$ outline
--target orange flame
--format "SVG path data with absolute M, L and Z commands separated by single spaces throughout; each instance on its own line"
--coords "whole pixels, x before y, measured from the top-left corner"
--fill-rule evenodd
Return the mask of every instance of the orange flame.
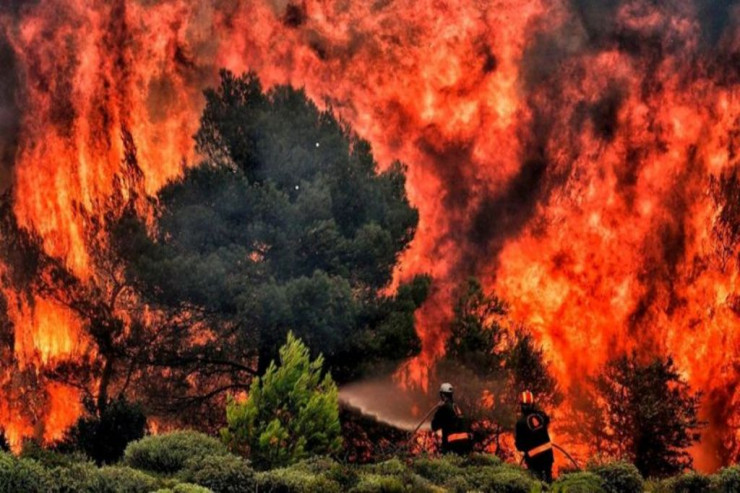
M 691 383 L 729 408 L 738 405 L 738 251 L 732 242 L 723 242 L 719 219 L 722 207 L 709 191 L 719 176 L 738 170 L 740 96 L 735 65 L 740 38 L 732 23 L 714 45 L 704 40 L 700 14 L 689 1 L 663 8 L 638 0 L 577 9 L 578 1 L 430 1 L 361 2 L 244 0 L 239 2 L 43 0 L 3 15 L 2 24 L 17 57 L 23 109 L 19 147 L 12 170 L 14 210 L 21 225 L 39 233 L 48 254 L 61 258 L 80 278 L 94 276 L 81 213 L 99 214 L 123 161 L 122 130 L 132 133 L 150 195 L 194 159 L 191 140 L 203 102 L 198 93 L 214 81 L 217 67 L 256 71 L 267 86 L 283 82 L 305 87 L 312 99 L 328 104 L 371 142 L 382 167 L 398 157 L 409 165 L 407 190 L 421 217 L 416 237 L 399 261 L 393 286 L 417 273 L 431 273 L 438 289 L 417 316 L 423 354 L 406 366 L 406 380 L 425 383 L 431 364 L 442 355 L 452 287 L 469 275 L 476 275 L 511 303 L 512 314 L 535 330 L 551 358 L 555 374 L 566 384 L 596 370 L 610 356 L 629 349 L 672 354 Z M 11 312 L 21 360 L 38 353 L 40 366 L 81 355 L 73 340 L 79 338 L 82 322 L 49 300 L 35 299 L 34 308 L 21 304 Z M 718 464 L 712 457 L 734 433 L 714 404 L 707 404 L 713 433 L 726 438 L 705 445 L 706 468 Z M 737 22 L 738 12 L 729 9 L 724 16 Z

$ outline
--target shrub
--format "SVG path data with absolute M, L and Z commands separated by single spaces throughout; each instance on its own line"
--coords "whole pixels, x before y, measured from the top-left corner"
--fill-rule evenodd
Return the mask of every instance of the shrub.
M 172 474 L 183 470 L 189 460 L 196 460 L 208 456 L 222 457 L 230 454 L 225 446 L 218 440 L 201 433 L 190 431 L 180 431 L 156 436 L 149 436 L 130 444 L 126 449 L 124 456 L 124 463 L 129 466 L 147 471 L 166 474 Z
M 255 485 L 254 472 L 247 462 L 236 456 L 230 454 L 222 456 L 207 456 L 189 460 L 186 468 L 180 475 L 181 479 L 189 483 L 193 483 L 208 488 L 216 493 L 237 493 L 253 489 Z
M 249 450 L 251 460 L 259 467 L 266 468 L 291 464 L 313 455 L 330 454 L 339 451 L 341 443 L 337 387 L 328 373 L 322 378 L 323 356 L 311 362 L 308 348 L 290 332 L 286 344 L 280 348 L 280 366 L 272 362 L 263 377 L 254 379 L 246 402 L 230 401 L 227 407 L 227 427 L 222 433 L 224 439 L 234 451 Z
M 662 480 L 654 478 L 645 481 L 644 486 L 644 491 L 647 493 L 672 493 L 672 487 L 670 483 L 672 481 L 669 479 L 664 479 Z
M 110 464 L 120 460 L 127 445 L 132 441 L 142 438 L 146 431 L 146 417 L 141 407 L 136 404 L 132 404 L 122 398 L 110 401 L 101 413 L 81 417 L 77 422 L 67 433 L 66 437 L 59 445 L 59 449 L 64 452 L 73 451 L 80 451 L 85 453 L 98 464 Z
M 637 468 L 631 463 L 621 461 L 601 465 L 591 468 L 590 471 L 599 476 L 604 480 L 603 489 L 608 493 L 643 493 L 644 481 Z
M 205 487 L 193 484 L 185 483 L 179 483 L 171 488 L 160 489 L 155 491 L 154 493 L 211 493 L 211 490 Z M 246 489 L 241 491 L 247 491 Z
M 604 480 L 598 475 L 591 472 L 579 472 L 565 475 L 561 477 L 553 484 L 552 489 L 553 493 L 605 493 L 604 484 Z
M 49 475 L 53 480 L 50 491 L 54 493 L 101 492 L 105 490 L 105 482 L 98 469 L 93 463 L 79 463 L 56 467 L 50 470 Z
M 491 493 L 530 493 L 539 489 L 540 483 L 534 480 L 523 470 L 517 468 L 507 467 L 478 467 L 467 473 L 467 479 L 476 488 Z
M 391 475 L 401 475 L 405 474 L 409 471 L 405 464 L 403 464 L 398 458 L 395 458 L 378 463 L 367 465 L 364 469 L 380 475 L 388 476 Z
M 705 493 L 710 491 L 711 483 L 710 478 L 701 474 L 694 472 L 690 472 L 674 478 L 671 478 L 667 483 L 672 493 Z
M 326 493 L 337 493 L 345 491 L 338 483 L 322 476 L 313 474 L 299 469 L 289 468 L 280 468 L 256 474 L 255 477 L 258 491 L 268 493 L 313 493 L 317 492 Z
M 446 481 L 443 486 L 448 491 L 452 493 L 467 493 L 474 490 L 473 486 L 470 483 L 465 477 L 459 476 L 454 476 Z
M 4 492 L 45 493 L 50 489 L 50 483 L 48 475 L 41 465 L 35 461 L 27 459 L 18 459 L 5 452 L 0 452 L 0 491 Z
M 716 476 L 717 490 L 723 493 L 738 492 L 740 491 L 740 466 L 733 466 L 731 467 L 724 468 L 717 473 Z
M 34 440 L 26 440 L 23 443 L 20 455 L 21 458 L 34 460 L 44 467 L 48 469 L 56 467 L 66 467 L 80 463 L 86 463 L 90 460 L 85 454 L 80 452 L 64 453 L 42 447 L 39 443 Z
M 351 491 L 351 493 L 401 493 L 406 491 L 403 479 L 395 476 L 387 476 L 376 474 L 366 474 L 368 475 L 361 476 L 358 483 Z
M 436 484 L 444 484 L 452 478 L 459 476 L 463 474 L 463 469 L 450 461 L 443 459 L 435 459 L 422 458 L 414 461 L 412 465 L 413 470 L 418 474 Z
M 503 461 L 498 457 L 492 454 L 478 453 L 473 453 L 464 459 L 464 461 L 460 460 L 457 464 L 462 463 L 466 466 L 484 466 L 497 467 L 503 465 Z M 457 459 L 462 459 L 458 457 L 449 454 L 443 457 L 448 461 L 452 458 Z
M 308 472 L 317 475 L 321 475 L 330 480 L 336 482 L 343 487 L 344 490 L 348 490 L 358 482 L 358 475 L 355 468 L 343 465 L 328 457 L 322 456 L 317 456 L 294 464 L 291 468 L 295 470 Z
M 102 484 L 101 490 L 94 493 L 148 493 L 159 488 L 158 481 L 154 478 L 145 473 L 129 467 L 117 466 L 106 466 L 99 469 L 99 473 Z

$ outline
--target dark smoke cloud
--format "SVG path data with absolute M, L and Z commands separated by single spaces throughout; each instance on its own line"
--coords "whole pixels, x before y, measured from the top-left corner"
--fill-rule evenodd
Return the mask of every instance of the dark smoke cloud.
M 471 256 L 471 259 L 485 259 L 490 254 L 498 255 L 506 239 L 517 235 L 529 221 L 536 209 L 536 205 L 543 197 L 544 186 L 547 162 L 543 155 L 526 159 L 516 174 L 499 193 L 486 195 L 476 207 L 468 232 L 468 238 L 472 245 L 478 249 L 480 254 Z
M 26 9 L 31 8 L 39 3 L 40 0 L 4 0 L 0 5 L 0 14 L 10 14 L 17 15 L 21 13 Z
M 711 48 L 722 40 L 726 33 L 734 27 L 734 13 L 740 6 L 740 0 L 696 0 L 697 14 L 701 29 L 702 38 Z
M 0 193 L 4 192 L 11 183 L 11 171 L 17 146 L 21 114 L 17 101 L 18 80 L 14 52 L 4 36 L 0 33 L 0 67 L 4 67 L 0 74 Z

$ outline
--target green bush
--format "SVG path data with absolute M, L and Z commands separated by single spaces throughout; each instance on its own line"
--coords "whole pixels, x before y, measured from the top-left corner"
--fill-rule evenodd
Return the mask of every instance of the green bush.
M 324 477 L 339 484 L 344 490 L 348 490 L 356 484 L 358 480 L 358 474 L 355 467 L 340 464 L 331 458 L 323 456 L 317 456 L 294 464 L 290 469 L 306 472 Z
M 351 493 L 401 493 L 407 491 L 402 478 L 394 476 L 387 476 L 376 474 L 368 474 L 360 477 L 358 484 L 351 490 Z
M 467 493 L 474 490 L 473 486 L 471 484 L 465 477 L 459 476 L 454 476 L 446 481 L 443 486 L 445 489 L 451 493 Z
M 701 474 L 694 472 L 690 472 L 668 480 L 667 483 L 672 493 L 706 493 L 711 491 L 712 482 L 710 478 Z
M 491 493 L 530 493 L 534 491 L 538 491 L 541 487 L 541 483 L 532 479 L 528 473 L 518 468 L 508 467 L 476 467 L 466 473 L 467 480 L 476 488 Z
M 597 474 L 590 472 L 579 472 L 577 473 L 567 474 L 562 476 L 553 484 L 552 489 L 553 493 L 606 493 L 604 486 L 606 482 Z
M 504 464 L 500 458 L 492 454 L 478 453 L 472 453 L 463 460 L 459 457 L 449 454 L 443 457 L 447 461 L 450 458 L 459 459 L 458 465 L 461 463 L 466 466 L 484 466 L 497 467 Z
M 620 461 L 593 467 L 589 471 L 599 476 L 604 480 L 603 489 L 608 493 L 642 493 L 644 488 L 644 481 L 637 468 L 631 463 Z
M 289 465 L 311 456 L 338 452 L 341 447 L 341 431 L 339 419 L 338 389 L 328 372 L 322 378 L 323 356 L 311 361 L 309 350 L 299 339 L 289 332 L 286 344 L 280 348 L 280 366 L 272 361 L 265 374 L 252 382 L 247 401 L 242 403 L 231 400 L 226 407 L 228 428 L 222 430 L 222 436 L 234 451 L 248 451 L 252 462 L 261 468 Z
M 435 459 L 421 458 L 414 461 L 411 468 L 418 474 L 423 477 L 438 485 L 445 484 L 453 478 L 464 474 L 463 470 L 459 465 L 455 464 L 451 461 L 443 459 Z
M 365 465 L 363 469 L 369 472 L 385 476 L 396 475 L 403 475 L 410 471 L 406 466 L 406 465 L 396 458 L 395 458 L 378 463 Z
M 389 493 L 404 492 L 427 493 L 440 493 L 446 491 L 433 485 L 423 478 L 408 471 L 400 475 L 386 475 L 375 473 L 371 473 L 360 475 L 357 485 L 348 491 L 352 493 Z
M 211 490 L 205 487 L 193 484 L 185 483 L 179 483 L 171 488 L 160 489 L 155 491 L 154 493 L 211 493 Z M 246 489 L 241 491 L 247 491 Z
M 325 477 L 290 467 L 292 468 L 281 468 L 255 474 L 257 489 L 260 493 L 313 493 L 317 492 L 326 493 L 337 493 L 345 491 L 340 484 Z
M 40 464 L 33 460 L 27 459 L 17 459 L 10 454 L 5 452 L 0 452 L 0 492 L 46 493 L 50 488 L 50 479 L 46 471 Z
M 369 464 L 361 467 L 359 471 L 358 481 L 355 487 L 352 491 L 396 491 L 396 485 L 400 484 L 404 491 L 417 491 L 421 492 L 430 491 L 443 491 L 436 487 L 425 478 L 417 474 L 398 459 L 394 458 L 386 461 L 375 464 Z M 444 461 L 438 459 L 439 463 Z
M 50 491 L 54 493 L 101 492 L 105 490 L 105 483 L 98 468 L 92 463 L 80 463 L 54 467 L 49 471 L 49 475 L 53 480 Z
M 237 493 L 253 489 L 255 485 L 254 471 L 245 460 L 230 454 L 222 456 L 207 456 L 188 460 L 185 470 L 179 476 L 184 482 L 193 483 L 208 488 L 216 493 Z
M 157 479 L 145 473 L 129 467 L 121 466 L 106 466 L 99 469 L 99 474 L 102 481 L 102 487 L 100 491 L 95 491 L 95 493 L 148 493 L 159 488 L 159 483 Z
M 190 431 L 179 431 L 166 434 L 146 437 L 131 443 L 126 449 L 124 456 L 124 463 L 130 467 L 163 474 L 173 474 L 184 469 L 188 460 L 196 460 L 208 456 L 222 457 L 230 454 L 225 446 L 218 440 L 201 433 Z
M 722 493 L 740 492 L 740 466 L 731 466 L 733 467 L 722 468 L 716 475 L 717 490 Z
M 23 442 L 22 449 L 19 456 L 21 458 L 34 460 L 45 468 L 50 469 L 56 467 L 67 467 L 79 463 L 86 463 L 91 460 L 82 452 L 62 453 L 58 451 L 42 447 L 39 443 L 34 440 L 27 440 Z

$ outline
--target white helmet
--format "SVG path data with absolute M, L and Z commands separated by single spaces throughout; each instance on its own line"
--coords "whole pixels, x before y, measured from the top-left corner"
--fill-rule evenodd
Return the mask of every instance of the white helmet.
M 443 383 L 440 387 L 439 393 L 449 394 L 453 394 L 453 386 L 449 383 Z

